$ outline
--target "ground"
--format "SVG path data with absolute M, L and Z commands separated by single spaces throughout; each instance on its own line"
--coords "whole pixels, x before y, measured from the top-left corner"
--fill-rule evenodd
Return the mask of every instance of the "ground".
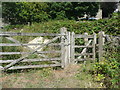
M 77 64 L 79 65 L 71 65 L 64 69 L 58 68 L 60 69 L 47 68 L 35 70 L 25 71 L 22 72 L 22 71 L 18 73 L 15 72 L 9 73 L 8 72 L 3 74 L 0 80 L 1 82 L 2 80 L 2 87 L 5 88 L 102 88 L 105 86 L 101 86 L 100 83 L 93 81 L 93 77 L 89 74 L 85 72 L 82 71 L 82 64 Z

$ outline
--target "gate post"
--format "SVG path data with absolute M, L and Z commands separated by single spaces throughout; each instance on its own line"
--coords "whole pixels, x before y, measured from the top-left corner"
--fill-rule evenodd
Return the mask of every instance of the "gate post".
M 96 59 L 96 33 L 92 34 L 94 35 L 93 48 L 93 58 L 95 62 Z
M 103 57 L 103 51 L 104 39 L 104 32 L 102 30 L 100 33 L 99 31 L 98 38 L 98 49 L 99 61 L 102 61 Z
M 88 41 L 88 33 L 84 33 L 85 37 L 84 39 L 85 43 L 85 47 L 87 45 Z M 89 56 L 84 55 L 84 59 L 87 59 Z M 86 53 L 87 49 L 87 47 L 85 52 L 86 54 L 87 52 Z
M 61 39 L 61 60 L 62 68 L 66 67 L 68 65 L 69 61 L 68 56 L 69 58 L 69 54 L 68 49 L 69 51 L 68 46 L 68 38 L 69 38 L 67 30 L 65 27 L 63 27 L 59 30 L 61 31 L 61 36 L 62 34 Z
M 75 51 L 74 44 L 75 46 L 75 34 L 76 33 L 72 32 L 71 37 L 71 60 L 70 61 L 73 65 L 75 63 L 75 59 L 74 55 Z

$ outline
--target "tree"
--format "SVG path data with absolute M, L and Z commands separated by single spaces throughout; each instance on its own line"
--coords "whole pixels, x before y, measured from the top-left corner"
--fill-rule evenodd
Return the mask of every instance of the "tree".
M 12 24 L 26 24 L 28 22 L 32 23 L 33 22 L 40 22 L 48 20 L 49 18 L 54 19 L 62 19 L 66 18 L 69 19 L 73 19 L 77 20 L 78 18 L 76 17 L 81 17 L 85 15 L 86 14 L 90 16 L 95 16 L 98 11 L 99 5 L 97 2 L 51 2 L 47 3 L 33 2 L 4 2 L 2 3 L 3 7 L 3 12 L 2 12 L 4 20 L 5 21 L 10 22 Z
M 51 2 L 53 3 L 48 3 L 49 9 L 49 15 L 50 15 L 52 19 L 56 19 L 57 17 L 57 19 L 61 18 L 59 19 L 64 18 L 73 19 L 77 19 L 77 17 L 81 17 L 85 15 L 83 14 L 86 14 L 90 16 L 95 16 L 97 14 L 99 7 L 99 3 L 95 2 L 55 2 L 57 3 L 53 2 L 55 3 Z
M 3 14 L 2 12 L 4 20 L 5 21 L 10 22 L 12 24 L 26 24 L 28 22 L 32 23 L 33 22 L 39 22 L 43 21 L 48 20 L 48 16 L 49 16 L 46 12 L 47 5 L 46 3 L 42 3 L 34 2 L 35 3 L 31 2 L 33 3 L 29 2 L 3 2 Z
M 102 11 L 102 17 L 104 18 L 111 17 L 112 14 L 117 7 L 117 3 L 119 2 L 103 2 L 100 4 Z

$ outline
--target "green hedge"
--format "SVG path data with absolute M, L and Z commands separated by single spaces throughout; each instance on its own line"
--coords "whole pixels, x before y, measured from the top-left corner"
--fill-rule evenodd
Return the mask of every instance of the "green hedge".
M 105 31 L 106 34 L 115 35 L 119 35 L 120 33 L 119 28 L 120 22 L 117 21 L 119 20 L 118 13 L 115 13 L 112 18 L 108 19 L 102 19 L 94 21 L 82 21 L 66 20 L 57 20 L 45 22 L 37 23 L 32 24 L 34 25 L 29 26 L 25 25 L 21 27 L 21 25 L 13 26 L 13 25 L 11 26 L 11 25 L 5 28 L 7 31 L 20 32 L 21 29 L 23 29 L 22 33 L 23 32 L 37 32 L 41 33 L 42 32 L 55 33 L 59 33 L 61 27 L 65 27 L 69 30 L 67 31 L 72 31 L 70 32 L 74 31 L 76 33 L 82 33 L 87 32 L 91 34 L 94 32 L 97 33 L 100 31 Z M 16 29 L 12 29 L 14 28 L 18 28 Z M 13 28 L 11 29 L 10 27 L 11 27 Z

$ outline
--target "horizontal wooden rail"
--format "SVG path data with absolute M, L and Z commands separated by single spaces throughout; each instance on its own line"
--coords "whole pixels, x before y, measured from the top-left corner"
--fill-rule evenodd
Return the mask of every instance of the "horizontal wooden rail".
M 61 66 L 61 64 L 59 63 L 55 64 L 51 64 L 47 65 L 48 64 L 42 65 L 34 65 L 22 66 L 13 66 L 7 69 L 10 69 L 8 70 L 19 69 L 26 69 L 33 68 L 37 68 L 50 67 Z M 4 69 L 3 68 L 3 70 L 4 70 Z
M 78 48 L 83 48 L 92 47 L 90 48 L 94 47 L 92 45 L 88 46 L 77 46 L 77 45 L 73 47 Z
M 20 62 L 30 62 L 43 61 L 54 61 L 61 60 L 61 58 L 48 58 L 50 59 L 42 58 L 44 59 L 40 58 L 41 59 L 37 58 L 35 59 L 25 59 L 22 61 Z M 0 60 L 0 63 L 10 63 L 14 61 L 15 60 Z
M 18 33 L 6 32 L 2 32 L 1 31 L 0 36 L 64 36 L 64 35 L 52 33 Z
M 19 54 L 27 54 L 31 52 L 0 52 L 0 55 L 6 55 Z M 61 53 L 61 51 L 39 51 L 41 52 L 37 51 L 37 54 L 41 53 L 39 54 L 51 53 Z
M 93 55 L 93 53 L 89 53 L 77 54 L 76 53 L 73 55 L 78 56 L 90 55 Z
M 33 46 L 43 45 L 39 43 L 31 43 L 27 44 L 26 42 L 26 44 L 18 43 L 1 43 L 0 46 L 32 46 L 35 45 Z M 58 46 L 62 44 L 60 43 L 52 43 L 47 46 Z
M 93 60 L 95 59 L 91 58 L 86 59 L 88 58 L 84 59 L 80 58 L 82 59 L 75 59 L 75 61 L 85 61 L 89 60 Z
M 86 35 L 88 36 L 85 35 L 75 34 L 75 38 L 94 38 L 94 35 Z

